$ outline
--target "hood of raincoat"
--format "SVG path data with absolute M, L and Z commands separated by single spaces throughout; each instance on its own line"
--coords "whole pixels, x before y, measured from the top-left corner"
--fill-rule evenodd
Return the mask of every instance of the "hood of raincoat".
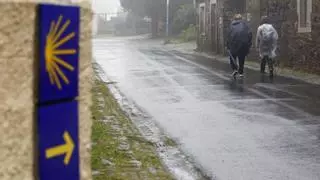
M 231 52 L 233 54 L 238 54 L 240 53 L 245 55 L 248 53 L 251 46 L 252 34 L 250 29 L 247 23 L 243 20 L 235 20 L 231 22 L 227 40 L 227 47 Z

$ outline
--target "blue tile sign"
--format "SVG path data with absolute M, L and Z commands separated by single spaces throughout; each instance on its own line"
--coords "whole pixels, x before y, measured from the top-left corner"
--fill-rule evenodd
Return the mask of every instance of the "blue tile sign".
M 78 101 L 71 101 L 71 102 L 42 106 L 38 107 L 38 130 L 39 152 L 39 169 L 40 180 L 79 180 L 79 162 L 78 139 Z
M 79 7 L 71 6 L 64 6 L 45 4 L 41 4 L 39 7 L 38 18 L 39 16 L 39 32 L 38 37 L 40 67 L 39 80 L 39 90 L 38 99 L 39 103 L 44 103 L 65 99 L 73 98 L 78 96 L 78 77 L 79 55 Z
M 79 180 L 79 155 L 78 132 L 78 101 L 74 99 L 78 96 L 79 46 L 79 7 L 67 6 L 62 6 L 46 4 L 40 4 L 38 11 L 38 21 L 39 68 L 37 118 L 37 122 L 38 152 L 39 156 L 38 169 L 40 180 Z

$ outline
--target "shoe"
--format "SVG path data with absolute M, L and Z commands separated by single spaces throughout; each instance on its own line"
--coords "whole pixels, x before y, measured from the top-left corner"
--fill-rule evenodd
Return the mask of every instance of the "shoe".
M 273 77 L 273 71 L 270 71 L 270 75 L 269 73 L 270 77 Z
M 235 77 L 236 77 L 236 76 L 238 73 L 239 72 L 235 70 L 234 72 L 233 70 L 232 76 Z

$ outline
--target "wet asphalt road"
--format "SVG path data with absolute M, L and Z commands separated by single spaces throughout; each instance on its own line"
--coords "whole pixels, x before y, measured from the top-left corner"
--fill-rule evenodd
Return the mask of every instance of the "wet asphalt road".
M 280 180 L 320 180 L 320 86 L 313 85 L 299 81 L 282 77 L 275 77 L 273 81 L 266 77 L 262 78 L 259 73 L 252 70 L 246 70 L 246 77 L 242 80 L 235 81 L 230 78 L 230 70 L 227 64 L 198 56 L 185 54 L 172 50 L 166 50 L 160 45 L 149 40 L 128 40 L 124 38 L 117 38 L 113 39 L 94 39 L 94 58 L 112 81 L 116 81 L 119 89 L 129 98 L 152 115 L 162 129 L 178 142 L 185 151 L 192 156 L 208 175 L 219 180 L 263 180 L 267 179 Z

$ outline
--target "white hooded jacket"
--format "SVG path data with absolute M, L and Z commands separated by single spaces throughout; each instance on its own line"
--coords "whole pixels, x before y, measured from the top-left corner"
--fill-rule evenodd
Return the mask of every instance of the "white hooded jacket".
M 276 53 L 278 37 L 278 34 L 274 27 L 270 24 L 263 24 L 258 27 L 256 39 L 256 47 L 258 48 L 260 57 L 262 58 L 265 56 L 269 56 L 267 57 L 272 58 L 276 57 Z M 270 36 L 271 43 L 266 43 L 263 41 L 263 37 L 270 35 Z

